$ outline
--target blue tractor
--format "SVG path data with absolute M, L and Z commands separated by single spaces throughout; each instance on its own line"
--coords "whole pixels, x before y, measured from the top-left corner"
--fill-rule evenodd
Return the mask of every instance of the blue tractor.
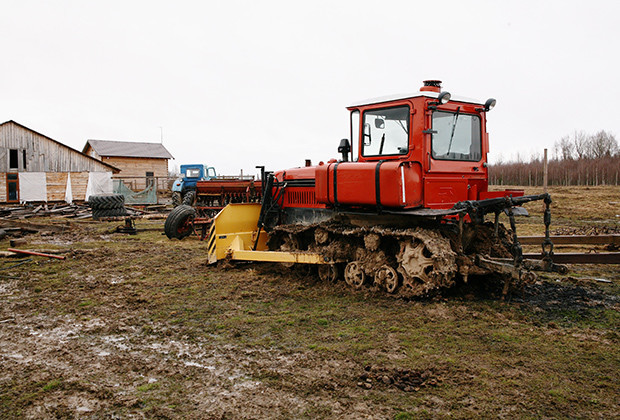
M 187 164 L 180 167 L 181 174 L 181 178 L 174 181 L 172 188 L 172 202 L 175 207 L 181 204 L 192 205 L 196 196 L 196 185 L 197 181 L 216 179 L 217 175 L 214 167 L 198 164 Z

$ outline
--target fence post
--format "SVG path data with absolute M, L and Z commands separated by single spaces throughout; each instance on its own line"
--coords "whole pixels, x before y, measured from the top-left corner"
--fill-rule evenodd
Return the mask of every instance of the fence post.
M 548 181 L 548 163 L 547 152 L 547 148 L 544 149 L 543 168 L 543 189 L 544 193 L 547 193 Z

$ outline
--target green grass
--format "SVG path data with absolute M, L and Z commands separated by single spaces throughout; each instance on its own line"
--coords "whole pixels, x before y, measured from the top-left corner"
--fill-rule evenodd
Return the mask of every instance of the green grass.
M 138 386 L 137 389 L 140 392 L 147 392 L 155 390 L 159 388 L 160 386 L 160 384 L 156 382 L 152 382 L 154 383 L 149 383 Z
M 73 316 L 85 323 L 98 318 L 111 325 L 81 333 L 76 341 L 87 344 L 101 335 L 133 334 L 129 344 L 145 349 L 148 343 L 200 343 L 219 350 L 229 347 L 292 358 L 295 362 L 280 371 L 277 364 L 260 364 L 261 359 L 239 359 L 249 364 L 249 376 L 277 394 L 290 395 L 308 404 L 293 417 L 318 418 L 339 417 L 335 403 L 349 410 L 361 403 L 387 418 L 498 417 L 523 418 L 612 416 L 617 413 L 620 357 L 617 350 L 620 321 L 616 307 L 538 308 L 532 305 L 491 299 L 454 297 L 408 302 L 371 292 L 355 292 L 342 285 L 322 284 L 313 278 L 289 271 L 279 272 L 267 266 L 241 265 L 228 270 L 206 266 L 204 244 L 195 240 L 169 241 L 151 230 L 132 238 L 115 234 L 112 241 L 102 239 L 71 245 L 77 255 L 64 261 L 41 260 L 10 270 L 29 279 L 21 283 L 18 310 L 37 319 L 62 319 Z M 200 414 L 190 400 L 208 376 L 195 370 L 181 371 L 172 355 L 151 351 L 149 362 L 135 361 L 131 368 L 124 363 L 132 361 L 130 351 L 119 356 L 120 371 L 114 373 L 118 387 L 109 384 L 101 371 L 88 379 L 106 398 L 85 390 L 82 381 L 61 379 L 54 366 L 42 365 L 36 380 L 14 378 L 0 382 L 0 417 L 22 417 L 31 406 L 49 403 L 51 396 L 87 392 L 102 403 L 102 414 L 156 417 L 196 417 Z M 430 369 L 443 379 L 436 387 L 424 387 L 414 393 L 379 384 L 367 390 L 356 386 L 367 365 L 394 369 Z M 586 284 L 617 296 L 617 285 Z M 130 401 L 111 402 L 121 389 Z M 617 282 L 620 276 L 612 267 L 604 273 Z M 26 379 L 36 371 L 13 367 Z M 144 383 L 155 374 L 158 382 Z M 343 367 L 327 369 L 336 361 Z M 555 285 L 556 276 L 545 279 Z M 107 232 L 99 225 L 97 235 Z M 276 410 L 274 416 L 285 416 Z

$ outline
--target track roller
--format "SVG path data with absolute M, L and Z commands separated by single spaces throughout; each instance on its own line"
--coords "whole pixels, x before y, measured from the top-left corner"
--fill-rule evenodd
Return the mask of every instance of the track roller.
M 320 264 L 318 267 L 318 275 L 320 279 L 325 282 L 332 282 L 334 283 L 338 281 L 339 277 L 339 270 L 336 264 Z
M 346 283 L 355 288 L 360 289 L 363 285 L 365 281 L 366 277 L 361 263 L 357 261 L 354 261 L 347 264 L 344 275 Z
M 394 293 L 399 286 L 399 275 L 395 269 L 387 265 L 384 265 L 379 268 L 375 274 L 374 281 L 374 285 L 385 290 L 389 293 Z

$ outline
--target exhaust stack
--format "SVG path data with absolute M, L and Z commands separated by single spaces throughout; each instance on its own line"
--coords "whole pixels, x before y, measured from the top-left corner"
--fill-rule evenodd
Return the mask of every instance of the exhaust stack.
M 427 91 L 440 93 L 441 91 L 441 80 L 425 80 L 424 82 L 423 80 L 423 85 L 420 89 L 420 91 Z

